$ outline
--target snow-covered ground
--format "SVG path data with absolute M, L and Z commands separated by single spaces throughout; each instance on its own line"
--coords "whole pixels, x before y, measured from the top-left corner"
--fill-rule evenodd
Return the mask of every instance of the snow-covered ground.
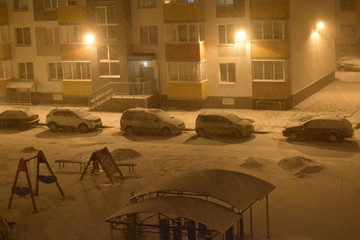
M 195 170 L 218 168 L 243 172 L 273 183 L 277 188 L 269 195 L 271 239 L 282 240 L 353 240 L 360 239 L 360 230 L 358 226 L 360 219 L 360 160 L 359 133 L 356 129 L 354 138 L 341 143 L 333 144 L 322 142 L 289 142 L 280 134 L 283 126 L 297 124 L 315 116 L 339 116 L 349 118 L 355 127 L 360 121 L 360 73 L 347 73 L 339 72 L 337 80 L 291 110 L 283 111 L 228 110 L 238 115 L 253 119 L 257 133 L 252 138 L 242 141 L 234 141 L 221 138 L 207 139 L 198 138 L 193 130 L 198 111 L 189 111 L 169 110 L 170 114 L 174 115 L 184 120 L 188 130 L 181 135 L 170 138 L 165 138 L 154 136 L 139 136 L 127 137 L 120 132 L 119 125 L 120 113 L 96 112 L 102 119 L 106 127 L 94 132 L 83 134 L 75 132 L 51 133 L 44 124 L 26 131 L 0 129 L 1 144 L 0 149 L 0 216 L 17 222 L 10 235 L 11 239 L 26 240 L 55 240 L 110 239 L 109 225 L 103 221 L 126 204 L 132 192 L 137 192 L 152 184 Z M 60 183 L 65 194 L 63 198 L 54 184 L 47 185 L 40 183 L 39 196 L 35 197 L 38 213 L 34 212 L 29 198 L 14 197 L 11 209 L 7 209 L 10 195 L 19 159 L 35 156 L 38 149 L 43 151 Z M 137 164 L 134 175 L 130 175 L 125 168 L 121 168 L 126 177 L 122 179 L 115 179 L 115 184 L 110 184 L 105 175 L 87 176 L 80 182 L 81 172 L 78 165 L 68 165 L 61 169 L 53 162 L 58 159 L 88 160 L 92 152 L 104 147 L 113 152 L 116 158 Z M 266 239 L 265 202 L 261 201 L 254 206 L 254 239 Z M 45 123 L 45 116 L 54 106 L 37 106 L 28 106 L 39 114 L 41 123 Z M 32 175 L 36 170 L 36 166 L 30 162 L 29 169 Z M 249 237 L 249 223 L 245 220 L 245 231 Z M 0 111 L 14 106 L 0 105 Z M 19 178 L 19 185 L 25 183 L 24 178 Z M 115 239 L 122 239 L 118 232 Z M 310 165 L 317 168 L 306 168 Z M 134 151 L 140 155 L 132 155 Z

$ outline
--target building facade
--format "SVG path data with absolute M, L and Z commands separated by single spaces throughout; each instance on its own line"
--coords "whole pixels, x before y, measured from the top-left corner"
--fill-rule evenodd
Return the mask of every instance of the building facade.
M 131 107 L 175 107 L 196 108 L 207 107 L 222 108 L 289 109 L 334 80 L 335 62 L 335 16 L 337 0 L 121 0 L 51 0 L 47 1 L 13 0 L 2 0 L 0 6 L 1 42 L 0 62 L 2 69 L 0 77 L 0 97 L 5 102 L 16 103 L 28 102 L 34 104 L 48 103 L 89 105 L 94 110 L 121 111 Z

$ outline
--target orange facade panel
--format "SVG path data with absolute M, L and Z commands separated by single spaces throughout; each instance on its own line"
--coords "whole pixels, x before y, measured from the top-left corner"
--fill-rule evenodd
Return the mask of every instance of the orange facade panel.
M 250 19 L 280 19 L 289 18 L 290 14 L 289 5 L 289 0 L 251 0 L 249 6 Z
M 166 60 L 169 61 L 195 61 L 197 62 L 202 60 L 205 59 L 205 47 L 204 43 L 169 43 L 165 45 L 166 56 Z
M 208 97 L 208 81 L 203 81 L 201 82 L 168 82 L 167 85 L 167 95 L 169 99 L 190 100 L 202 100 Z
M 252 58 L 286 58 L 290 57 L 290 42 L 287 40 L 275 40 L 273 41 L 253 41 L 251 44 L 251 52 Z
M 272 81 L 272 82 L 263 81 L 259 81 L 259 82 L 255 81 L 252 85 L 253 91 L 253 98 L 268 99 L 286 99 L 291 96 L 290 95 L 290 86 L 289 82 L 276 82 Z
M 89 96 L 93 91 L 92 85 L 92 81 L 81 80 L 75 81 L 77 80 L 64 80 L 63 83 L 63 91 L 64 95 L 71 96 Z
M 6 95 L 7 91 L 6 85 L 7 87 L 7 85 L 10 81 L 10 79 L 1 79 L 0 82 L 0 95 Z
M 0 44 L 0 59 L 4 60 L 5 59 L 11 59 L 11 49 L 10 44 Z
M 60 46 L 60 50 L 61 60 L 89 60 L 90 54 L 91 49 L 85 44 L 61 44 Z
M 0 8 L 0 25 L 7 25 L 9 23 L 8 18 L 8 12 L 7 8 Z
M 204 9 L 204 5 L 203 1 L 198 3 L 180 4 L 164 4 L 163 8 L 164 14 L 164 21 L 167 22 L 188 22 L 203 21 L 205 18 Z
M 65 25 L 68 24 L 86 24 L 88 20 L 87 17 L 87 9 L 83 7 L 59 7 L 57 10 L 58 21 L 60 25 L 61 24 Z

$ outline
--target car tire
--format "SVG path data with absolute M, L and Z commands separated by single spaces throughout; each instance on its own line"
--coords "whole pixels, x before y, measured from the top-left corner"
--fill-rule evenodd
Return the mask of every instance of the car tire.
M 335 133 L 330 133 L 329 136 L 329 141 L 332 143 L 340 142 L 338 141 L 340 140 L 337 134 Z
M 135 131 L 133 127 L 129 126 L 125 128 L 125 133 L 128 135 L 134 135 L 135 133 Z
M 200 128 L 196 130 L 197 133 L 200 137 L 204 137 L 203 138 L 207 136 L 207 135 L 206 131 L 202 128 Z
M 89 131 L 89 127 L 85 124 L 84 123 L 80 124 L 78 128 L 81 133 L 87 133 Z
M 161 136 L 166 137 L 172 136 L 171 135 L 171 130 L 169 128 L 165 127 L 163 128 L 162 128 L 160 132 Z
M 50 130 L 50 131 L 55 132 L 57 132 L 58 128 L 58 125 L 54 122 L 50 122 L 48 125 L 48 126 Z
M 289 139 L 292 141 L 294 141 L 298 139 L 298 135 L 294 132 L 291 132 L 289 135 Z

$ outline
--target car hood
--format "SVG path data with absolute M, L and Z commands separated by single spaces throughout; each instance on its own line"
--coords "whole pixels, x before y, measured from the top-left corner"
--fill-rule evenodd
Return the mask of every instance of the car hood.
M 169 118 L 163 119 L 163 121 L 169 124 L 175 125 L 179 125 L 184 124 L 184 121 L 178 118 L 172 117 L 173 118 Z
M 301 124 L 300 126 L 289 126 L 284 128 L 284 130 L 294 130 L 301 129 L 302 128 Z
M 88 120 L 97 120 L 101 118 L 98 116 L 89 114 L 89 115 L 84 116 L 81 118 Z
M 249 119 L 242 119 L 238 121 L 237 120 L 236 124 L 241 125 L 252 125 L 253 120 Z

